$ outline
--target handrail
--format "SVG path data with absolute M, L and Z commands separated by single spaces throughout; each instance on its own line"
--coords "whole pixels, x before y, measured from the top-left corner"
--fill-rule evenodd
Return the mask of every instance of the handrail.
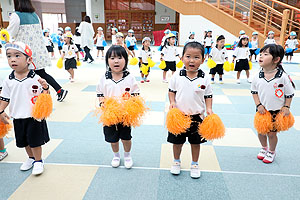
M 259 4 L 265 7 L 269 8 L 269 10 L 271 10 L 282 16 L 283 16 L 283 14 L 270 6 L 258 0 L 254 0 L 254 2 Z
M 275 3 L 283 6 L 284 7 L 288 8 L 292 10 L 296 10 L 296 11 L 300 12 L 300 9 L 297 8 L 285 3 L 275 0 L 268 0 Z M 274 5 L 273 3 L 271 4 Z

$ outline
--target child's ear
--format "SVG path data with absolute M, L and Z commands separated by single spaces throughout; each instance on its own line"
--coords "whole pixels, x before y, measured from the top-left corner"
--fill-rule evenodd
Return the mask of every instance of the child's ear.
M 32 57 L 28 57 L 27 60 L 28 65 L 32 64 Z
M 275 57 L 277 58 L 274 58 L 273 62 L 277 64 L 280 62 L 280 57 Z

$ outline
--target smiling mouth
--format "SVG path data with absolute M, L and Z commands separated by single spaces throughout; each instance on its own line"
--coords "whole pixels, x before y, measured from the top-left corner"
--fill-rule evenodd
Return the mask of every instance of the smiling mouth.
M 192 68 L 196 66 L 194 65 L 189 65 L 189 67 L 193 67 Z

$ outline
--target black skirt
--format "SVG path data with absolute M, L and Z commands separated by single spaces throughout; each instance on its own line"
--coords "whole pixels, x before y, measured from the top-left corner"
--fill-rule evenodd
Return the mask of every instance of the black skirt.
M 235 71 L 249 70 L 250 69 L 249 64 L 249 63 L 248 59 L 240 59 L 236 61 L 235 67 Z
M 68 70 L 72 68 L 75 69 L 77 69 L 77 63 L 75 58 L 69 58 L 71 59 L 66 59 L 65 62 L 65 69 Z

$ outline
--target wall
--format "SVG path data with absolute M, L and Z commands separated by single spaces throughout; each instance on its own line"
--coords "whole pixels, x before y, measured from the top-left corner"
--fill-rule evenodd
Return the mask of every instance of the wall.
M 65 4 L 63 3 L 58 3 L 44 2 L 32 1 L 32 3 L 34 7 L 36 10 L 36 12 L 40 19 L 42 20 L 42 13 L 60 14 L 61 14 L 65 13 Z
M 3 20 L 4 22 L 8 22 L 9 21 L 8 12 L 13 12 L 14 10 L 14 5 L 13 0 L 1 0 L 2 14 Z
M 92 6 L 92 14 L 91 18 L 93 23 L 105 23 L 105 19 L 103 18 L 105 18 L 104 9 L 104 0 L 91 0 Z M 98 20 L 94 18 L 96 13 L 99 17 Z
M 173 10 L 167 7 L 156 1 L 155 4 L 155 11 L 156 13 L 155 18 L 155 22 L 156 24 L 160 24 L 175 23 L 176 21 L 176 12 Z M 170 21 L 165 22 L 160 20 L 162 16 L 170 16 Z
M 196 15 L 184 15 L 180 14 L 180 18 L 179 23 L 180 21 L 179 28 L 179 34 L 180 32 L 179 39 L 179 43 L 180 45 L 184 45 L 185 41 L 188 39 L 188 35 L 190 31 L 196 32 L 195 33 L 195 39 L 199 41 L 202 41 L 204 37 L 204 31 L 208 29 L 212 30 L 214 40 L 216 40 L 217 36 L 222 34 L 223 35 L 224 35 L 226 39 L 225 43 L 229 43 L 233 44 L 233 43 L 237 38 L 237 37 L 220 27 L 208 20 L 200 16 Z

